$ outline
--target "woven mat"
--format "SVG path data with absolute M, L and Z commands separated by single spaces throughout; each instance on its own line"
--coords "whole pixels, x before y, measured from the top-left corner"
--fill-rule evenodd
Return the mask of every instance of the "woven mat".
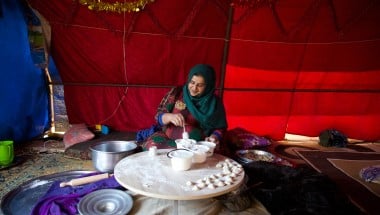
M 61 172 L 75 170 L 86 170 L 93 171 L 94 169 L 90 160 L 85 161 L 83 160 L 69 158 L 64 156 L 63 153 L 43 153 L 39 154 L 33 153 L 35 154 L 29 154 L 17 155 L 18 164 L 10 168 L 0 170 L 0 199 L 2 199 L 5 194 L 21 185 L 21 184 L 25 182 L 36 178 L 44 175 L 48 175 Z
M 329 160 L 334 159 L 340 159 L 356 161 L 372 161 L 377 162 L 377 160 L 380 160 L 380 153 L 376 152 L 350 152 L 346 151 L 342 152 L 336 151 L 305 150 L 296 150 L 296 153 L 316 170 L 329 176 L 332 180 L 336 182 L 339 187 L 348 195 L 357 206 L 363 209 L 366 213 L 371 214 L 379 214 L 380 208 L 380 197 L 378 196 L 361 183 L 360 183 L 352 177 L 347 174 L 334 166 Z M 344 169 L 349 168 L 350 163 L 346 163 Z

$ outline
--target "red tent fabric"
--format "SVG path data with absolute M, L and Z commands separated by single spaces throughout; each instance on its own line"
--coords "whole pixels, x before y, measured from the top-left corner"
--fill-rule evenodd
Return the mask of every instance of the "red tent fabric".
M 52 54 L 65 86 L 65 101 L 70 123 L 105 124 L 116 130 L 136 131 L 151 126 L 158 103 L 168 88 L 184 83 L 188 70 L 196 63 L 207 63 L 213 65 L 218 73 L 218 85 L 226 106 L 229 128 L 240 126 L 260 135 L 266 135 L 276 139 L 283 139 L 286 133 L 316 136 L 324 129 L 333 128 L 340 130 L 351 138 L 370 140 L 380 140 L 380 64 L 377 59 L 380 54 L 380 25 L 379 2 L 372 0 L 357 1 L 353 0 L 320 0 L 243 1 L 253 3 L 242 6 L 238 0 L 232 7 L 229 1 L 219 0 L 197 0 L 181 1 L 157 0 L 149 4 L 140 12 L 120 13 L 90 10 L 76 1 L 67 0 L 55 1 L 29 0 L 30 4 L 49 20 L 52 30 Z M 113 4 L 114 0 L 101 1 Z
M 376 12 L 380 7 L 380 3 L 373 1 L 314 1 L 266 1 L 259 6 L 235 8 L 225 87 L 229 89 L 224 94 L 226 103 L 230 112 L 229 118 L 230 126 L 243 125 L 260 134 L 281 138 L 287 133 L 318 136 L 321 131 L 328 128 L 335 128 L 353 138 L 368 140 L 378 140 L 380 132 L 380 93 L 380 63 L 377 59 L 380 53 L 380 14 Z M 239 89 L 252 89 L 242 94 Z
M 217 71 L 221 71 L 221 61 L 223 53 L 225 28 L 227 19 L 228 6 L 218 1 L 207 1 L 203 0 L 187 1 L 175 5 L 172 1 L 162 0 L 146 5 L 142 13 L 118 13 L 91 11 L 76 1 L 64 0 L 62 1 L 30 1 L 32 7 L 40 11 L 50 23 L 52 28 L 52 52 L 65 87 L 65 102 L 70 123 L 105 124 L 116 130 L 136 130 L 148 127 L 154 122 L 153 118 L 157 107 L 162 97 L 169 87 L 181 84 L 186 80 L 188 70 L 196 63 L 208 63 L 213 65 Z

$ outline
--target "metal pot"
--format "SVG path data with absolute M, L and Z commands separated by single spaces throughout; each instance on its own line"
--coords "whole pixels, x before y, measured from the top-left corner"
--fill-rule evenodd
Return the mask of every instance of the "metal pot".
M 134 153 L 137 147 L 136 141 L 103 141 L 90 146 L 91 153 L 91 157 L 94 168 L 98 171 L 103 172 L 113 172 L 115 164 L 118 162 L 125 157 L 129 155 Z

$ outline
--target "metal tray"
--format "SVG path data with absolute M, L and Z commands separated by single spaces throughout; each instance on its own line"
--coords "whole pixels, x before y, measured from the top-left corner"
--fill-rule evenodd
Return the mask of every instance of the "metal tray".
M 1 200 L 1 207 L 0 214 L 13 215 L 21 215 L 30 214 L 38 200 L 45 194 L 52 184 L 56 181 L 67 181 L 76 178 L 80 177 L 86 174 L 92 173 L 94 171 L 67 171 L 65 172 L 57 173 L 49 175 L 39 177 L 28 181 L 16 188 L 7 193 Z
M 271 163 L 273 163 L 281 165 L 289 166 L 293 167 L 294 165 L 288 161 L 272 154 L 272 153 L 261 150 L 239 150 L 235 152 L 235 156 L 238 161 L 242 163 L 248 163 L 258 161 L 263 161 Z

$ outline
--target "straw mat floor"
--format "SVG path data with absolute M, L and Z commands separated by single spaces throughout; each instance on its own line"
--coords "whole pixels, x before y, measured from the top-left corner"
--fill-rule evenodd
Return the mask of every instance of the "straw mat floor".
M 32 148 L 24 148 L 24 150 L 20 150 L 16 151 L 16 155 L 14 165 L 7 168 L 0 169 L 0 199 L 2 199 L 5 194 L 21 185 L 23 183 L 41 176 L 48 175 L 61 172 L 73 170 L 94 170 L 91 160 L 83 160 L 66 157 L 59 148 L 55 147 L 54 144 L 51 144 L 42 148 L 37 148 L 38 151 L 33 150 L 30 150 Z M 29 149 L 30 151 L 24 151 Z

